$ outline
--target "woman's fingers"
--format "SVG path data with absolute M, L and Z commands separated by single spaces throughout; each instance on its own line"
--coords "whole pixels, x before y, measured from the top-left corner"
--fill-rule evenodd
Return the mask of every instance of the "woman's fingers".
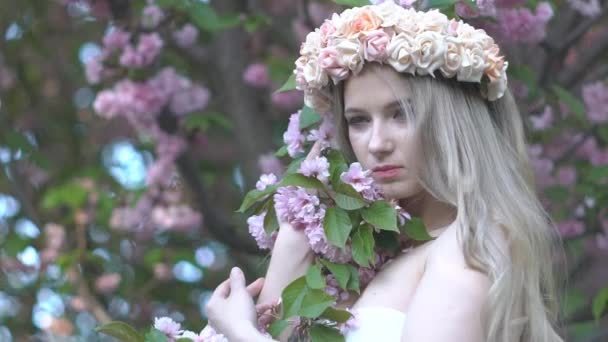
M 257 296 L 262 289 L 264 284 L 264 278 L 259 278 L 255 280 L 255 281 L 248 285 L 246 289 L 250 296 L 254 297 Z
M 227 298 L 230 293 L 230 278 L 221 283 L 221 284 L 217 286 L 213 293 L 212 297 L 216 297 Z
M 321 140 L 317 140 L 313 145 L 306 159 L 310 160 L 314 158 L 319 156 L 321 151 L 322 143 L 321 145 Z

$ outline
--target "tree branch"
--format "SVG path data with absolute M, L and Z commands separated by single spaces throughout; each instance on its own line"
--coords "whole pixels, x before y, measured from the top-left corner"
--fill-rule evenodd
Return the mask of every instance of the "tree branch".
M 568 88 L 572 88 L 576 84 L 578 80 L 583 79 L 586 74 L 585 71 L 595 64 L 600 57 L 608 51 L 608 32 L 604 32 L 604 34 L 591 46 L 587 49 L 582 51 L 576 63 L 570 68 L 565 70 L 559 79 L 559 83 Z

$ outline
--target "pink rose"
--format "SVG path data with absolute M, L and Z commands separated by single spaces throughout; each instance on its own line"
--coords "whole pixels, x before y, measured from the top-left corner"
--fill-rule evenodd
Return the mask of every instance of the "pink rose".
M 349 72 L 348 68 L 339 64 L 337 50 L 333 47 L 328 47 L 321 50 L 319 57 L 319 66 L 327 72 L 331 76 L 333 80 L 336 84 L 347 77 Z
M 370 32 L 366 34 L 366 39 L 364 47 L 364 58 L 369 61 L 384 61 L 387 57 L 387 48 L 390 38 L 388 34 L 383 30 L 376 30 Z

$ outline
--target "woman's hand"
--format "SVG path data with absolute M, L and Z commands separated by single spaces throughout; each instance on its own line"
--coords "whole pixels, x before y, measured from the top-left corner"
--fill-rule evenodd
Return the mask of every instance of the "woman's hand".
M 217 332 L 222 334 L 231 342 L 236 341 L 251 340 L 251 333 L 258 333 L 260 338 L 262 335 L 256 330 L 257 322 L 256 308 L 253 299 L 262 289 L 264 282 L 264 278 L 260 278 L 255 281 L 246 287 L 244 274 L 238 267 L 234 267 L 230 273 L 230 277 L 216 288 L 205 307 L 210 324 Z

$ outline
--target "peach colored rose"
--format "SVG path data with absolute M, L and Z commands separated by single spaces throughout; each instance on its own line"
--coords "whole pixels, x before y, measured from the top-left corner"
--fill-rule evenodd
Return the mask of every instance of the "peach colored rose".
M 416 62 L 418 74 L 422 75 L 431 74 L 444 63 L 444 52 L 446 49 L 445 43 L 441 34 L 433 31 L 425 31 L 415 37 L 415 45 L 419 47 L 417 60 Z
M 489 78 L 491 82 L 497 81 L 501 76 L 503 67 L 505 62 L 504 60 L 504 56 L 498 56 L 499 50 L 497 46 L 489 52 L 486 56 L 487 66 L 484 72 Z
M 387 48 L 387 52 L 389 57 L 387 60 L 390 65 L 398 72 L 408 72 L 414 74 L 415 72 L 417 49 L 412 38 L 408 35 L 404 33 L 400 33 L 392 39 Z
M 486 97 L 489 101 L 493 101 L 503 96 L 507 88 L 508 78 L 506 72 L 509 63 L 505 61 L 502 68 L 501 72 L 501 76 L 494 82 L 487 83 L 486 86 L 481 88 L 482 92 L 482 95 Z
M 349 73 L 349 69 L 339 63 L 338 54 L 338 50 L 334 47 L 327 47 L 322 49 L 320 53 L 318 63 L 321 68 L 323 68 L 332 79 L 335 85 L 336 84 L 347 77 Z
M 387 54 L 386 50 L 387 46 L 390 41 L 390 36 L 383 30 L 375 30 L 370 32 L 365 35 L 364 52 L 364 58 L 369 61 L 383 61 L 387 58 Z
M 366 8 L 363 8 L 349 21 L 345 24 L 343 29 L 343 33 L 346 37 L 350 37 L 355 36 L 362 32 L 372 31 L 380 27 L 381 22 L 382 24 L 382 19 L 379 17 L 372 11 Z

